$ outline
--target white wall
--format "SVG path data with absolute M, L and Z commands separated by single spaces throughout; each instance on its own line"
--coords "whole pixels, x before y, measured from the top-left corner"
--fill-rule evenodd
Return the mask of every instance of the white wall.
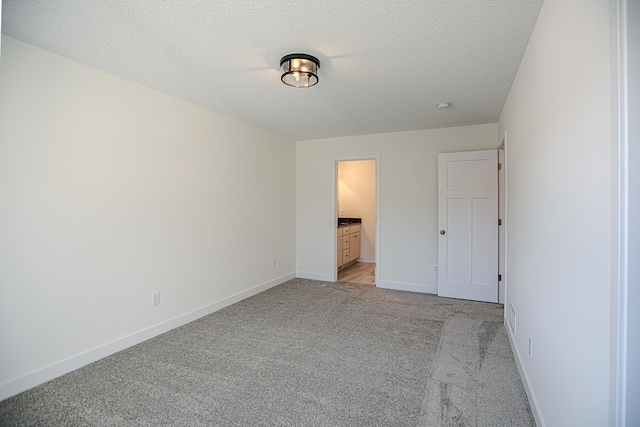
M 376 205 L 376 167 L 375 160 L 355 160 L 338 162 L 338 211 L 342 217 L 362 218 L 361 231 L 361 251 L 360 262 L 375 262 L 375 227 Z
M 124 80 L 54 54 L 3 36 L 0 72 L 0 298 L 0 394 L 2 398 L 253 293 L 293 277 L 295 266 L 295 142 Z M 161 292 L 161 305 L 151 308 L 151 292 Z M 272 259 L 277 259 L 277 268 L 272 268 Z
M 329 281 L 333 279 L 335 213 L 332 208 L 333 165 L 336 158 L 380 154 L 380 232 L 379 277 L 378 286 L 433 293 L 437 292 L 437 277 L 432 272 L 437 260 L 437 153 L 489 149 L 498 146 L 497 124 L 483 125 L 305 141 L 297 142 L 296 181 L 296 259 L 298 276 Z
M 517 314 L 517 333 L 513 338 L 518 359 L 526 379 L 540 425 L 555 426 L 603 426 L 609 423 L 609 341 L 612 244 L 612 161 L 610 69 L 609 0 L 546 0 L 500 118 L 500 132 L 507 130 L 508 271 L 507 304 L 512 304 Z M 533 339 L 533 356 L 528 355 L 528 339 Z

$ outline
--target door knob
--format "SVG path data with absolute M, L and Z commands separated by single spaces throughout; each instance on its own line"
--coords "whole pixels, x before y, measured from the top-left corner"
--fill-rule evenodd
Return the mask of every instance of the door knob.
M 445 234 L 445 230 L 440 230 L 440 234 L 443 235 Z

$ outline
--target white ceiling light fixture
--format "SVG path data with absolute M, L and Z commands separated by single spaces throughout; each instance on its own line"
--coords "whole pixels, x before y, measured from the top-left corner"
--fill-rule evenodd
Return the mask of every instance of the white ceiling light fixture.
M 290 54 L 285 56 L 281 59 L 280 64 L 283 73 L 281 77 L 281 81 L 288 86 L 303 88 L 314 86 L 319 80 L 317 75 L 317 71 L 320 66 L 320 61 L 313 56 L 306 54 Z
M 449 103 L 441 103 L 437 105 L 437 109 L 441 110 L 445 110 L 450 108 L 451 106 L 451 104 Z

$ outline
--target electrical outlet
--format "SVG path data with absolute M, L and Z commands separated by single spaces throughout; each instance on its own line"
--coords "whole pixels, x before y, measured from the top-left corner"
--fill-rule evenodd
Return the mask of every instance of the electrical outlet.
M 533 343 L 531 338 L 529 336 L 529 347 L 528 352 L 529 350 L 529 356 L 532 357 L 533 347 Z
M 274 258 L 272 261 L 272 268 L 276 268 L 276 261 Z
M 434 274 L 438 274 L 438 265 L 433 265 L 433 272 Z
M 160 304 L 160 293 L 158 292 L 152 294 L 152 306 L 156 306 Z

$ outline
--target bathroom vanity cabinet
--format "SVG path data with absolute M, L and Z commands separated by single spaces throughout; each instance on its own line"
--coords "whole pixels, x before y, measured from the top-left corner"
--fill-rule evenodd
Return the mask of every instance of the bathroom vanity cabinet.
M 337 265 L 339 269 L 346 267 L 352 264 L 360 257 L 361 247 L 361 227 L 360 223 L 351 223 L 353 224 L 339 225 L 337 235 Z

